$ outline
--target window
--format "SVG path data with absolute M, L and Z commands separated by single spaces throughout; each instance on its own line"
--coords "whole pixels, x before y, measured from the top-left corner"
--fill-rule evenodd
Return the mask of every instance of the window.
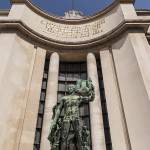
M 86 62 L 75 63 L 69 62 L 71 63 L 65 62 L 60 62 L 59 80 L 58 83 L 58 103 L 60 99 L 60 98 L 67 94 L 67 89 L 68 85 L 72 84 L 76 84 L 76 82 L 79 78 L 80 79 L 86 80 L 87 78 L 87 67 Z M 86 125 L 90 131 L 90 121 L 89 106 L 88 104 L 84 104 L 84 105 L 80 107 L 80 115 L 81 123 L 82 125 Z M 61 113 L 62 115 L 63 117 L 63 112 Z
M 109 121 L 107 109 L 107 105 L 106 101 L 104 88 L 103 77 L 102 73 L 100 60 L 97 60 L 97 66 L 98 70 L 99 82 L 100 92 L 101 100 L 102 112 L 103 120 L 104 130 L 105 136 L 106 146 L 106 150 L 112 150 L 112 145 L 110 131 Z
M 44 112 L 45 101 L 46 95 L 47 82 L 48 78 L 48 73 L 49 59 L 48 61 L 46 58 L 44 71 L 42 85 L 41 89 L 41 93 L 39 103 L 39 107 L 37 121 L 35 135 L 34 144 L 34 148 L 32 149 L 36 150 L 40 150 L 41 135 L 42 131 L 43 118 Z

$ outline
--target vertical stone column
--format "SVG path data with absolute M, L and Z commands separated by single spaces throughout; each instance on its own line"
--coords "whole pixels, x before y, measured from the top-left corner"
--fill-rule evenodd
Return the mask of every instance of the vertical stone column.
M 150 81 L 150 73 L 149 69 L 150 59 L 150 48 L 144 33 L 127 33 L 126 35 L 121 38 L 117 42 L 113 43 L 112 47 L 112 51 L 116 74 L 117 76 L 118 84 L 122 101 L 124 111 L 124 115 L 126 120 L 126 128 L 128 132 L 130 145 L 130 150 L 136 150 L 147 149 L 147 147 L 150 147 L 150 141 L 149 143 L 150 135 L 150 121 L 149 117 L 150 111 L 150 100 L 149 95 L 150 85 L 149 87 Z
M 36 55 L 37 51 L 32 44 L 28 42 L 20 37 L 15 33 L 0 33 L 0 48 L 1 52 L 0 57 L 0 69 L 1 67 L 0 76 L 0 135 L 1 133 L 0 140 L 0 149 L 3 150 L 19 150 L 20 138 L 22 134 L 22 129 L 24 125 L 24 119 L 26 108 L 29 98 L 30 88 L 32 83 L 34 68 L 34 66 L 36 62 Z M 35 88 L 34 91 L 36 91 Z M 31 115 L 28 116 L 31 117 Z
M 58 82 L 59 65 L 59 56 L 56 52 L 52 54 L 50 58 L 49 72 L 48 76 L 48 80 L 46 96 L 45 107 L 44 117 L 43 124 L 42 132 L 41 143 L 41 150 L 50 150 L 50 144 L 47 138 L 49 133 L 50 123 L 52 116 L 53 112 L 52 111 L 53 106 L 57 103 L 57 98 Z
M 27 96 L 27 99 L 26 108 L 23 114 L 24 114 L 23 124 L 22 126 L 22 130 L 20 131 L 20 135 L 18 139 L 19 139 L 19 143 L 18 147 L 15 147 L 16 149 L 21 150 L 33 150 L 35 134 L 36 123 L 37 121 L 37 117 L 39 105 L 40 94 L 41 90 L 42 80 L 44 68 L 45 58 L 46 54 L 46 50 L 43 49 L 39 47 L 36 50 L 36 54 L 34 63 L 32 72 L 30 84 Z
M 129 33 L 129 36 L 134 52 L 137 59 L 137 62 L 139 66 L 139 68 L 141 72 L 142 77 L 144 82 L 147 93 L 149 97 L 150 100 L 150 71 L 149 67 L 150 63 L 150 48 L 149 44 L 145 35 L 145 33 Z
M 87 56 L 87 63 L 88 77 L 91 78 L 92 81 L 95 88 L 95 97 L 94 101 L 90 103 L 90 111 L 91 127 L 92 145 L 92 149 L 95 150 L 106 150 L 105 140 L 104 131 L 102 115 L 101 103 L 100 96 L 99 83 L 98 79 L 97 68 L 95 56 L 91 53 L 90 52 Z
M 122 101 L 120 95 L 120 90 L 117 83 L 117 78 L 115 70 L 115 67 L 113 62 L 113 58 L 111 53 L 108 48 L 107 50 L 101 51 L 100 52 L 100 56 L 102 69 L 105 91 L 107 106 L 109 120 L 111 136 L 113 150 L 128 150 L 130 149 L 128 145 L 126 128 L 125 124 L 125 120 L 123 111 L 122 106 Z

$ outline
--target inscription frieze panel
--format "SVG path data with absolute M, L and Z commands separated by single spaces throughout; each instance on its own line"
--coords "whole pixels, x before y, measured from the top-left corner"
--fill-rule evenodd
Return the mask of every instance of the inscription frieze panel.
M 100 19 L 91 23 L 79 25 L 73 25 L 61 24 L 46 20 L 46 18 L 44 21 L 44 19 L 40 21 L 40 29 L 51 38 L 55 38 L 59 40 L 63 40 L 74 41 L 72 40 L 79 41 L 77 40 L 81 41 L 86 39 L 90 39 L 90 37 L 94 37 L 103 34 L 104 30 L 104 26 L 106 22 L 106 20 L 107 19 L 103 18 L 101 19 Z

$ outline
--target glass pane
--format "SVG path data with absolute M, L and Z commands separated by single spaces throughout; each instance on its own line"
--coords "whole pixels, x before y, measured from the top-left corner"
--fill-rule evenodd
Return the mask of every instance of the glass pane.
M 44 73 L 43 78 L 46 79 L 48 78 L 48 74 L 46 73 Z
M 37 128 L 42 128 L 42 118 L 40 117 L 38 117 L 37 126 Z
M 87 67 L 86 63 L 81 63 L 81 72 L 86 72 L 87 71 Z
M 41 103 L 39 106 L 39 114 L 43 114 L 44 112 L 44 104 Z
M 104 88 L 104 85 L 103 80 L 98 81 L 100 82 L 100 88 Z
M 64 63 L 60 63 L 60 72 L 65 72 L 66 70 L 66 65 Z
M 59 83 L 58 87 L 59 85 L 58 90 L 61 91 L 65 91 L 65 84 L 63 83 Z
M 59 76 L 59 80 L 61 81 L 65 81 L 65 74 L 64 73 L 60 73 Z
M 45 94 L 46 96 L 45 92 L 41 92 L 40 100 L 43 101 L 45 101 Z
M 72 67 L 72 71 L 75 72 L 80 72 L 80 63 L 76 63 L 78 64 L 73 64 Z
M 40 132 L 38 131 L 36 131 L 35 136 L 35 144 L 40 144 Z
M 110 137 L 110 133 L 109 129 L 107 130 L 105 130 L 105 137 L 106 143 L 108 143 L 109 144 L 111 140 Z
M 46 81 L 43 81 L 42 84 L 42 89 L 46 89 L 46 85 L 47 85 Z
M 80 74 L 79 73 L 75 73 L 74 76 L 74 80 L 76 81 L 80 79 Z
M 107 113 L 107 109 L 106 102 L 102 102 L 101 105 L 102 103 L 102 109 L 103 113 Z
M 66 81 L 73 81 L 74 80 L 73 77 L 74 74 L 72 73 L 68 73 L 66 76 Z
M 81 73 L 81 79 L 86 80 L 87 78 L 87 77 L 86 73 Z

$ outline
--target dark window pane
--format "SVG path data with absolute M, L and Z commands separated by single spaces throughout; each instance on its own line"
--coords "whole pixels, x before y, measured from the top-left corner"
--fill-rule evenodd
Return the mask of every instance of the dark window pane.
M 75 73 L 74 76 L 74 81 L 76 81 L 80 79 L 80 74 L 79 73 Z
M 86 72 L 87 71 L 87 67 L 86 63 L 81 63 L 81 70 L 82 72 Z
M 59 80 L 58 97 L 58 104 L 59 102 L 59 101 L 63 96 L 68 94 L 67 89 L 69 85 L 76 84 L 76 82 L 78 79 L 82 79 L 86 80 L 87 78 L 87 68 L 86 63 L 70 63 L 66 62 L 68 63 L 61 62 L 60 64 L 59 75 Z M 89 107 L 88 104 L 83 104 L 80 108 L 80 119 L 82 126 L 85 125 L 90 129 L 89 111 Z M 62 110 L 61 115 L 62 118 L 64 115 L 64 110 Z M 66 81 L 67 82 L 62 82 L 62 81 Z
M 40 117 L 38 117 L 37 124 L 37 128 L 42 128 L 42 118 Z
M 58 91 L 65 91 L 65 84 L 63 83 L 59 83 L 58 87 Z
M 104 85 L 103 80 L 99 80 L 100 88 L 104 88 Z
M 48 78 L 48 74 L 46 73 L 44 73 L 43 78 L 46 79 Z
M 40 100 L 43 101 L 45 100 L 45 94 L 46 96 L 45 92 L 41 92 L 41 95 Z
M 46 85 L 47 85 L 46 81 L 43 81 L 42 84 L 42 89 L 46 89 Z
M 41 103 L 39 106 L 39 114 L 43 114 L 44 112 L 44 104 Z
M 74 77 L 74 74 L 72 73 L 68 73 L 66 76 L 66 81 L 73 81 L 74 79 L 73 75 Z
M 62 63 L 60 63 L 60 72 L 65 72 L 66 70 L 66 65 Z
M 40 144 L 40 132 L 38 131 L 36 131 L 35 136 L 35 144 Z
M 87 74 L 85 73 L 81 73 L 81 79 L 86 80 L 87 78 Z
M 45 94 L 47 86 L 48 72 L 49 64 L 49 60 L 46 60 L 45 63 L 43 78 L 41 90 L 40 101 L 39 99 L 40 103 L 39 101 L 39 107 L 37 120 L 36 127 L 34 142 L 34 145 L 33 150 L 40 150 L 40 145 L 41 135 L 42 129 L 42 125 L 44 110 L 45 102 L 45 98 L 46 94 Z
M 64 73 L 60 73 L 59 76 L 59 81 L 65 81 L 65 74 Z
M 107 113 L 107 109 L 106 102 L 103 102 L 102 105 L 102 109 L 103 113 Z

